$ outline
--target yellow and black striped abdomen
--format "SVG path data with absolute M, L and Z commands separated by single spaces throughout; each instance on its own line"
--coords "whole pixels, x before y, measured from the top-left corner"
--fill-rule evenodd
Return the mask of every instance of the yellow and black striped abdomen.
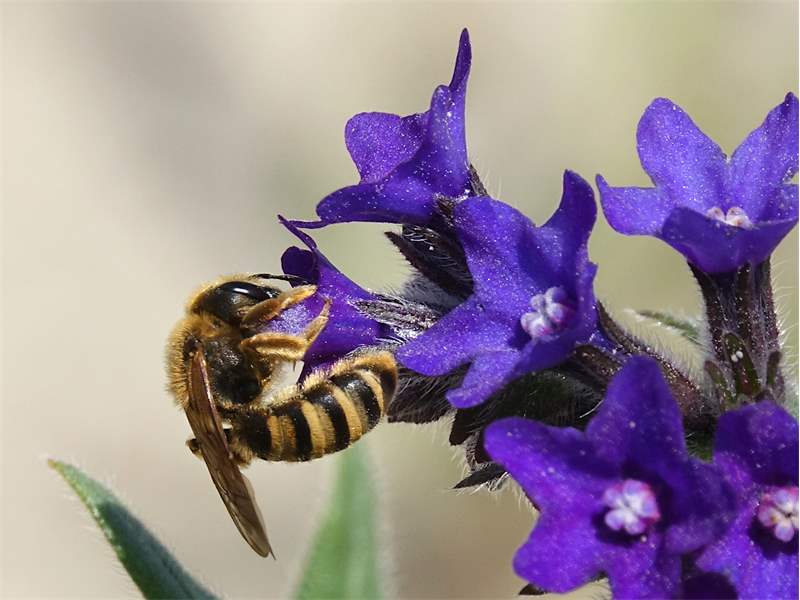
M 257 416 L 253 414 L 243 424 L 238 437 L 260 458 L 273 461 L 305 461 L 344 449 L 368 432 L 379 422 L 394 393 L 397 381 L 397 371 L 393 356 L 387 352 L 377 352 L 339 361 L 329 371 L 310 376 L 300 388 L 294 387 L 281 394 Z

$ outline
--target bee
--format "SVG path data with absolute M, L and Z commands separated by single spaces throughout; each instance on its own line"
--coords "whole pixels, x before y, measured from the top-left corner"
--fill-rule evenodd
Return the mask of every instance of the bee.
M 251 486 L 239 469 L 257 459 L 269 461 L 307 461 L 344 449 L 375 427 L 383 416 L 397 385 L 397 367 L 392 353 L 375 349 L 365 350 L 309 375 L 300 385 L 292 385 L 276 391 L 274 383 L 282 367 L 300 360 L 328 323 L 330 300 L 302 332 L 295 334 L 264 330 L 271 319 L 317 292 L 314 285 L 299 285 L 283 292 L 267 283 L 272 279 L 283 279 L 298 283 L 294 278 L 264 275 L 239 275 L 224 278 L 204 287 L 189 299 L 185 317 L 175 326 L 167 345 L 168 389 L 187 416 L 195 436 L 186 442 L 191 452 L 203 458 L 222 499 L 242 536 L 259 555 L 268 556 L 272 551 Z

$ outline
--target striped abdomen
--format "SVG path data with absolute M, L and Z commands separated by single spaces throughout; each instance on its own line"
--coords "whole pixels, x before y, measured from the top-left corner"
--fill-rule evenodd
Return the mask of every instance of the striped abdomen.
M 239 422 L 239 437 L 259 458 L 272 461 L 305 461 L 344 449 L 364 435 L 378 423 L 394 393 L 397 381 L 397 370 L 393 356 L 387 352 L 378 352 L 340 361 L 329 371 L 321 375 L 314 374 L 307 379 L 301 388 L 291 388 L 279 396 L 263 410 L 251 413 L 247 419 Z

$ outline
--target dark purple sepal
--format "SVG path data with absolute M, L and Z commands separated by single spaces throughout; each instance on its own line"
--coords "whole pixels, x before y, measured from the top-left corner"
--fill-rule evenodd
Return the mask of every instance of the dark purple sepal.
M 487 428 L 485 446 L 491 458 L 506 468 L 540 510 L 540 518 L 527 543 L 517 552 L 514 563 L 517 574 L 541 588 L 563 593 L 582 585 L 601 573 L 607 573 L 614 598 L 669 598 L 679 593 L 682 555 L 697 550 L 723 532 L 733 511 L 732 494 L 714 468 L 688 456 L 679 410 L 654 360 L 633 357 L 612 381 L 603 403 L 584 434 L 571 428 L 561 429 L 518 418 L 499 420 Z M 641 535 L 633 536 L 610 529 L 604 521 L 607 509 L 602 496 L 612 486 L 628 478 L 646 483 L 654 491 L 661 517 Z
M 591 189 L 577 174 L 567 171 L 564 175 L 564 191 L 559 209 L 544 226 L 538 227 L 516 209 L 488 197 L 471 197 L 456 206 L 454 212 L 455 230 L 462 245 L 474 284 L 474 293 L 419 337 L 409 342 L 398 351 L 398 358 L 405 367 L 426 375 L 443 375 L 466 363 L 472 364 L 461 387 L 449 391 L 446 398 L 459 409 L 479 404 L 510 381 L 526 373 L 551 367 L 564 360 L 577 344 L 586 342 L 596 329 L 595 301 L 592 286 L 597 267 L 589 262 L 586 245 L 597 214 Z M 531 310 L 531 298 L 553 287 L 561 287 L 575 304 L 574 313 L 567 327 L 556 336 L 533 340 L 520 323 L 521 316 Z
M 682 594 L 679 596 L 685 600 L 737 600 L 739 597 L 734 587 L 725 577 L 715 573 L 698 573 L 684 578 L 682 585 Z
M 706 549 L 696 563 L 701 569 L 726 575 L 736 588 L 741 598 L 796 598 L 798 594 L 798 533 L 788 542 L 780 541 L 758 521 L 756 514 L 759 501 L 764 494 L 785 486 L 798 486 L 798 425 L 796 420 L 783 409 L 770 402 L 761 402 L 727 413 L 720 419 L 715 438 L 714 461 L 735 493 L 738 505 L 736 517 L 725 534 Z
M 471 48 L 466 28 L 461 35 L 454 71 L 450 84 L 437 87 L 432 97 L 429 111 L 404 117 L 385 113 L 361 113 L 350 120 L 345 129 L 346 144 L 361 176 L 361 183 L 336 190 L 317 205 L 318 222 L 296 222 L 302 227 L 315 228 L 334 223 L 358 221 L 428 224 L 436 213 L 436 196 L 459 198 L 472 193 L 469 162 L 467 157 L 465 127 L 465 106 L 467 82 L 471 63 Z

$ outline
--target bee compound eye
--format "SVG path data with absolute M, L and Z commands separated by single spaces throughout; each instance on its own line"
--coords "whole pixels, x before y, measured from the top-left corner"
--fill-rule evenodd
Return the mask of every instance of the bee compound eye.
M 199 298 L 195 309 L 207 312 L 217 317 L 223 322 L 237 326 L 241 320 L 242 312 L 259 303 L 276 297 L 280 294 L 280 290 L 266 286 L 260 286 L 249 282 L 239 281 L 229 281 L 209 290 Z
M 228 294 L 234 294 L 244 296 L 258 302 L 276 297 L 281 291 L 267 286 L 259 286 L 249 282 L 235 281 L 231 281 L 223 284 L 218 287 L 218 291 Z

